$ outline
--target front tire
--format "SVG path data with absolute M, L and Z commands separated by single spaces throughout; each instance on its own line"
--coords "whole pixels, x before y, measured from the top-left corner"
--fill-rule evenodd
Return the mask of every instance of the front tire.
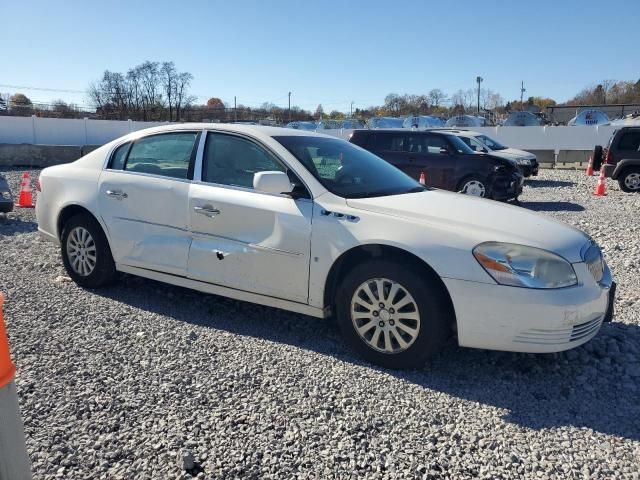
M 485 179 L 475 175 L 473 175 L 463 179 L 458 186 L 457 191 L 460 193 L 466 194 L 471 196 L 475 196 L 483 198 L 490 198 L 490 190 L 487 183 Z
M 628 168 L 623 171 L 618 178 L 618 182 L 620 187 L 622 191 L 629 193 L 636 192 L 640 192 L 640 167 L 631 167 L 633 168 Z
M 371 260 L 353 268 L 344 278 L 338 290 L 336 301 L 337 322 L 347 344 L 367 361 L 387 368 L 413 368 L 423 366 L 426 360 L 440 349 L 451 333 L 452 316 L 448 303 L 436 282 L 422 271 L 407 265 L 381 260 Z
M 115 280 L 117 274 L 114 262 L 107 239 L 99 223 L 91 215 L 84 213 L 80 213 L 69 219 L 64 225 L 61 238 L 61 252 L 64 265 L 68 274 L 75 283 L 85 288 L 96 288 L 110 284 Z

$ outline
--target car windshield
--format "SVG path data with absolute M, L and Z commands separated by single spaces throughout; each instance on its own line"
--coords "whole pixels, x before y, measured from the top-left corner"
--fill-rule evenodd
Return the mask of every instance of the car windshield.
M 492 150 L 503 150 L 509 148 L 505 146 L 485 135 L 480 135 L 475 138 L 479 138 L 478 139 Z
M 451 142 L 457 153 L 462 154 L 474 154 L 475 152 L 463 141 L 458 137 L 454 135 L 448 135 L 448 137 Z
M 312 136 L 296 135 L 298 136 L 278 136 L 272 137 L 281 144 L 302 163 L 317 180 L 329 191 L 343 198 L 361 198 L 385 196 L 425 191 L 425 187 L 405 174 L 395 167 L 371 153 L 344 140 Z

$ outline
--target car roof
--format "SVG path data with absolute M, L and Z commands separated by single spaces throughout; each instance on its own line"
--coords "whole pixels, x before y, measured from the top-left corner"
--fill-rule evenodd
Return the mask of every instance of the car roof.
M 482 133 L 476 131 L 463 129 L 459 128 L 443 128 L 438 130 L 449 132 L 454 134 L 463 136 L 472 137 L 483 135 Z
M 354 129 L 354 133 L 357 132 L 367 132 L 372 133 L 385 132 L 389 132 L 398 133 L 398 132 L 410 134 L 421 134 L 434 133 L 451 134 L 452 132 L 445 129 L 441 129 L 437 128 L 421 130 L 413 130 L 405 128 L 376 128 L 374 129 Z
M 171 131 L 184 130 L 202 130 L 225 131 L 249 134 L 261 137 L 290 136 L 317 136 L 331 138 L 338 138 L 338 137 L 327 135 L 306 130 L 300 130 L 288 128 L 267 126 L 225 123 L 187 123 L 175 124 L 176 123 L 143 129 L 132 133 L 140 136 Z

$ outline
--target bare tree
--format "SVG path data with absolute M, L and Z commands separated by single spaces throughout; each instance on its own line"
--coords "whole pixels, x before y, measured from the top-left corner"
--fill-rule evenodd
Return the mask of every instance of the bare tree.
M 188 95 L 188 89 L 193 79 L 193 75 L 187 72 L 182 72 L 177 76 L 176 83 L 175 97 L 176 117 L 176 121 L 180 121 L 180 114 L 182 106 L 187 106 L 193 102 L 195 98 Z
M 433 107 L 437 108 L 443 105 L 447 100 L 447 95 L 440 89 L 435 88 L 429 91 L 428 95 L 430 103 Z
M 177 73 L 174 62 L 163 62 L 160 68 L 160 73 L 162 80 L 163 90 L 166 97 L 169 112 L 168 120 L 172 122 L 173 118 L 172 114 L 176 88 Z

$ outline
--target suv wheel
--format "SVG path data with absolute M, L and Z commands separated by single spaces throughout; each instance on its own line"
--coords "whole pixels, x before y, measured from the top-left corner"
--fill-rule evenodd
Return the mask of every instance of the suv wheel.
M 622 191 L 627 192 L 640 192 L 640 167 L 634 167 L 625 169 L 618 178 L 618 182 L 620 187 Z
M 116 277 L 115 265 L 107 239 L 98 222 L 88 214 L 81 213 L 70 218 L 64 225 L 61 238 L 61 254 L 66 271 L 74 282 L 85 288 L 97 288 L 111 283 Z
M 429 356 L 438 351 L 450 334 L 451 316 L 447 303 L 435 282 L 413 268 L 381 260 L 373 260 L 355 267 L 346 275 L 339 288 L 336 300 L 337 321 L 347 344 L 368 361 L 381 366 L 392 368 L 422 367 Z
M 461 181 L 457 190 L 461 193 L 473 196 L 488 198 L 489 196 L 489 189 L 485 181 L 479 177 L 473 176 L 465 178 Z

